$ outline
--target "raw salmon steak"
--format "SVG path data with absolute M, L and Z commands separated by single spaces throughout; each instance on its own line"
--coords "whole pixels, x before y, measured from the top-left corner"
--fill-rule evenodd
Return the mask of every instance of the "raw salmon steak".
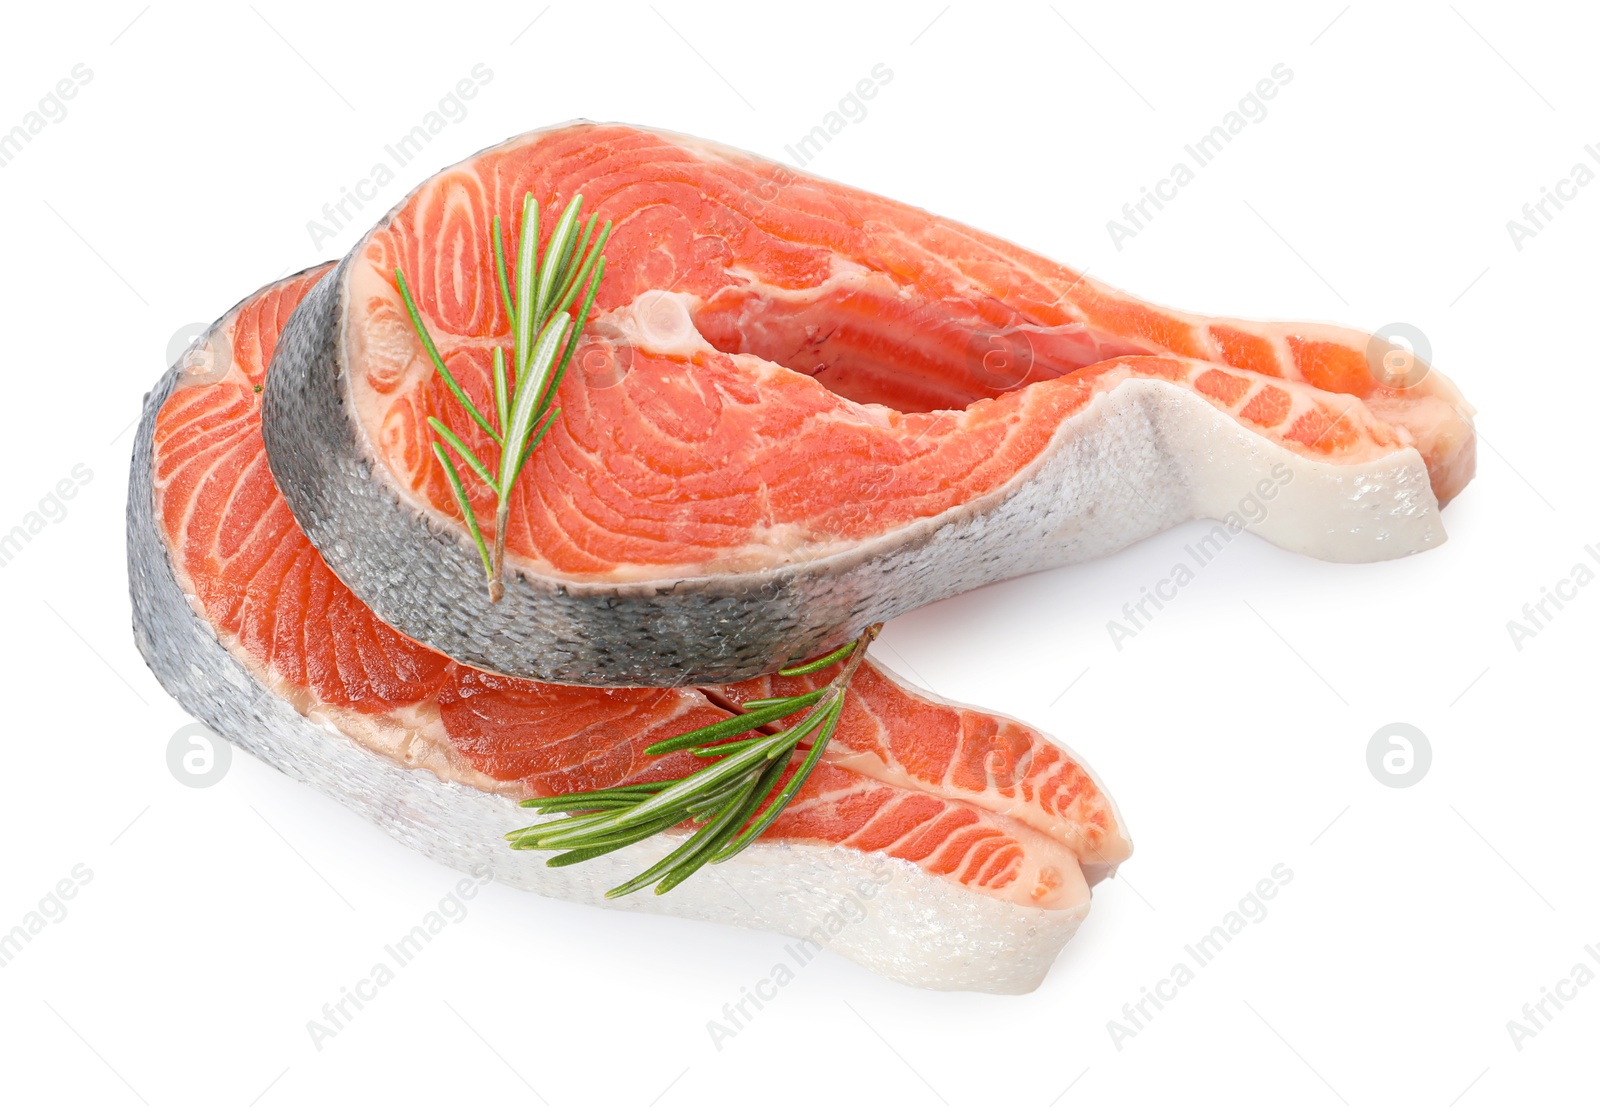
M 267 391 L 264 431 L 272 469 L 295 517 L 339 577 L 388 624 L 458 660 L 506 674 L 582 684 L 672 684 L 740 680 L 808 657 L 898 613 L 988 582 L 1106 554 L 1187 519 L 1227 517 L 1270 490 L 1270 512 L 1248 527 L 1277 545 L 1330 560 L 1368 561 L 1414 553 L 1444 540 L 1438 509 L 1467 483 L 1475 465 L 1471 410 L 1441 373 L 1364 333 L 1324 325 L 1247 323 L 1158 309 L 1009 243 L 926 212 L 703 141 L 622 126 L 576 124 L 521 136 L 435 175 L 400 204 L 314 290 L 288 324 Z M 551 214 L 581 193 L 586 210 L 614 223 L 605 278 L 576 359 L 558 394 L 559 417 L 520 475 L 507 532 L 507 597 L 491 605 L 465 523 L 431 449 L 430 415 L 457 431 L 493 468 L 496 451 L 431 368 L 396 290 L 402 268 L 448 365 L 484 412 L 490 411 L 491 349 L 511 342 L 489 248 L 491 219 L 499 214 L 511 258 L 527 191 Z M 479 520 L 492 524 L 493 494 L 462 468 Z
M 127 539 L 136 639 L 159 680 L 185 708 L 238 745 L 346 803 L 407 844 L 455 868 L 490 871 L 505 884 L 564 899 L 602 905 L 605 891 L 655 862 L 687 834 L 675 831 L 578 866 L 547 868 L 548 852 L 510 850 L 502 835 L 531 821 L 518 799 L 684 775 L 702 762 L 686 753 L 646 756 L 649 743 L 726 718 L 741 701 L 809 689 L 834 675 L 760 678 L 718 687 L 598 688 L 513 679 L 463 666 L 387 627 L 344 586 L 298 528 L 268 470 L 260 429 L 261 387 L 282 326 L 325 267 L 288 279 L 253 296 L 223 318 L 170 370 L 148 398 L 133 454 Z M 852 680 L 839 730 L 803 791 L 753 846 L 660 897 L 645 891 L 611 905 L 794 934 L 904 983 L 934 988 L 1020 993 L 1035 988 L 1088 909 L 1090 886 L 1112 873 L 1131 850 L 1113 805 L 1078 758 L 1036 730 L 998 715 L 945 703 L 906 686 L 868 659 Z

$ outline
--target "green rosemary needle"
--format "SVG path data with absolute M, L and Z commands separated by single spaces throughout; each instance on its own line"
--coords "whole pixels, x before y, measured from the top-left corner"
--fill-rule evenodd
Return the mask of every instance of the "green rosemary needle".
M 539 207 L 531 192 L 525 194 L 517 253 L 515 291 L 509 279 L 499 215 L 491 223 L 491 248 L 502 304 L 509 319 L 513 341 L 509 375 L 504 348 L 493 349 L 493 420 L 478 409 L 447 366 L 425 326 L 401 267 L 395 270 L 398 287 L 415 332 L 436 371 L 459 404 L 499 450 L 497 465 L 491 469 L 445 422 L 431 416 L 428 423 L 439 438 L 432 444 L 481 558 L 492 603 L 503 597 L 504 548 L 512 488 L 528 459 L 561 410 L 551 405 L 574 353 L 606 267 L 602 252 L 612 229 L 608 220 L 596 235 L 594 214 L 579 228 L 582 195 L 574 196 L 554 227 L 542 254 L 539 250 Z M 492 546 L 486 541 L 452 454 L 459 458 L 496 497 Z M 575 318 L 569 311 L 581 288 L 583 296 Z
M 652 885 L 658 895 L 671 890 L 706 864 L 725 861 L 751 844 L 798 794 L 826 751 L 843 711 L 847 688 L 881 626 L 874 624 L 853 641 L 817 659 L 780 671 L 781 676 L 807 675 L 842 661 L 839 673 L 827 685 L 801 695 L 753 700 L 727 719 L 653 743 L 644 751 L 652 756 L 686 750 L 695 756 L 719 758 L 685 777 L 524 800 L 521 805 L 544 814 L 561 811 L 565 816 L 515 830 L 505 836 L 513 849 L 559 850 L 546 864 L 557 867 L 585 861 L 634 844 L 687 822 L 699 827 L 652 867 L 606 893 L 612 899 Z M 762 728 L 786 718 L 795 721 L 774 733 L 762 732 Z M 795 766 L 795 753 L 808 738 L 811 746 Z

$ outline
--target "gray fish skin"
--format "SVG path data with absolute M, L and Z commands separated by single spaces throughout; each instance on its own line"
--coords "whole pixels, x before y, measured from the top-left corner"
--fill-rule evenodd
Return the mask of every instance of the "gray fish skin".
M 1035 990 L 1088 911 L 1088 904 L 1057 910 L 1036 909 L 976 894 L 900 859 L 832 846 L 764 840 L 661 897 L 648 891 L 609 901 L 603 892 L 658 861 L 683 835 L 659 835 L 580 868 L 548 869 L 549 853 L 510 850 L 502 835 L 529 822 L 530 813 L 505 796 L 480 790 L 374 754 L 333 726 L 314 722 L 267 688 L 220 642 L 213 628 L 200 617 L 176 577 L 155 511 L 152 464 L 155 417 L 180 377 L 175 365 L 146 397 L 134 445 L 127 510 L 127 548 L 134 640 L 160 683 L 185 710 L 232 744 L 353 809 L 400 842 L 449 867 L 555 899 L 775 932 L 802 940 L 782 947 L 774 940 L 774 955 L 797 968 L 825 947 L 876 973 L 913 987 L 1012 994 Z
M 271 470 L 296 519 L 334 571 L 385 623 L 459 661 L 490 671 L 553 682 L 606 686 L 673 686 L 741 680 L 805 660 L 844 642 L 868 625 L 991 582 L 1096 558 L 1196 517 L 1224 518 L 1253 487 L 1289 470 L 1292 488 L 1251 530 L 1287 548 L 1335 560 L 1382 559 L 1431 548 L 1445 538 L 1422 456 L 1410 448 L 1370 464 L 1340 465 L 1307 459 L 1261 437 L 1184 389 L 1157 380 L 1128 380 L 1062 424 L 1048 450 L 999 489 L 958 508 L 881 536 L 842 554 L 761 572 L 622 584 L 595 584 L 540 577 L 508 564 L 504 598 L 489 603 L 478 556 L 468 535 L 413 507 L 379 478 L 365 436 L 353 416 L 340 356 L 346 260 L 306 296 L 281 335 L 266 386 L 263 429 Z

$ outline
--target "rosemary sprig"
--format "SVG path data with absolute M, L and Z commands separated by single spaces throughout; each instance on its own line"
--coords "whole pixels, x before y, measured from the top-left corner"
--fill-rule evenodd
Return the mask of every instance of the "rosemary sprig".
M 512 489 L 524 465 L 561 410 L 551 405 L 575 351 L 606 266 L 602 251 L 613 227 L 608 220 L 596 235 L 594 214 L 579 230 L 582 195 L 574 196 L 555 225 L 542 255 L 539 250 L 539 207 L 531 192 L 525 194 L 517 254 L 515 292 L 508 276 L 500 217 L 492 218 L 491 247 L 501 300 L 510 322 L 513 340 L 509 375 L 504 348 L 493 348 L 493 420 L 478 409 L 448 368 L 426 328 L 401 267 L 395 270 L 398 288 L 417 335 L 441 379 L 464 410 L 500 450 L 496 467 L 488 467 L 455 432 L 435 416 L 427 421 L 439 438 L 432 444 L 480 555 L 492 603 L 503 597 L 504 544 Z M 485 539 L 450 451 L 460 458 L 496 497 L 492 549 Z M 581 288 L 584 294 L 575 319 L 568 311 Z
M 612 899 L 654 884 L 657 895 L 669 891 L 706 864 L 728 860 L 755 840 L 796 796 L 821 759 L 840 720 L 848 687 L 880 625 L 873 625 L 852 642 L 813 661 L 782 670 L 781 676 L 806 675 L 844 660 L 838 675 L 828 685 L 801 695 L 748 701 L 735 716 L 652 744 L 644 752 L 655 755 L 686 750 L 695 756 L 720 758 L 685 777 L 525 800 L 521 805 L 541 813 L 566 812 L 566 816 L 512 831 L 505 836 L 514 849 L 561 850 L 546 863 L 558 867 L 585 861 L 641 841 L 686 822 L 699 823 L 698 829 L 653 866 L 605 894 Z M 801 744 L 810 737 L 811 746 L 780 790 L 773 794 Z M 775 733 L 759 732 L 763 726 L 798 715 L 798 720 Z

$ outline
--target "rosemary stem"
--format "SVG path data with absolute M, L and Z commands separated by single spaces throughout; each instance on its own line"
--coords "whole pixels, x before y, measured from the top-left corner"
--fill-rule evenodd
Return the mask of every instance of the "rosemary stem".
M 727 719 L 652 744 L 645 749 L 646 755 L 659 755 L 684 749 L 692 749 L 717 743 L 771 722 L 814 704 L 823 695 L 820 690 L 799 696 L 768 702 L 759 709 L 744 712 Z
M 793 800 L 816 767 L 829 744 L 843 711 L 847 689 L 866 654 L 866 648 L 881 629 L 881 623 L 870 627 L 859 637 L 839 674 L 828 686 L 837 693 L 836 697 L 828 701 L 817 731 L 817 736 L 805 758 L 782 790 L 748 828 L 712 855 L 710 861 L 722 862 L 743 850 L 774 822 L 783 809 Z
M 500 491 L 496 512 L 490 574 L 488 588 L 491 603 L 497 603 L 503 595 L 503 574 L 505 535 L 509 517 L 509 491 Z
M 827 684 L 802 694 L 751 700 L 730 717 L 648 745 L 645 754 L 656 755 L 687 750 L 692 756 L 719 758 L 684 777 L 523 801 L 523 805 L 545 812 L 575 812 L 507 834 L 512 849 L 558 850 L 546 865 L 563 866 L 592 859 L 687 823 L 698 827 L 654 865 L 606 893 L 612 899 L 654 884 L 657 895 L 666 893 L 706 865 L 727 860 L 743 850 L 769 828 L 796 797 L 823 758 L 842 717 L 849 687 L 881 625 L 872 625 L 851 643 L 780 675 L 805 675 L 842 660 L 838 673 Z M 800 713 L 799 720 L 776 734 L 758 733 L 758 726 Z
M 596 213 L 581 222 L 582 195 L 574 196 L 555 223 L 544 252 L 539 251 L 540 207 L 530 190 L 522 197 L 521 224 L 515 247 L 516 284 L 509 277 L 504 229 L 498 213 L 490 221 L 490 251 L 494 280 L 510 333 L 510 345 L 493 349 L 490 417 L 480 410 L 453 374 L 428 331 L 403 270 L 395 267 L 396 286 L 416 335 L 435 370 L 457 402 L 500 450 L 497 467 L 492 475 L 460 437 L 435 416 L 428 422 L 440 439 L 434 448 L 484 563 L 491 604 L 504 597 L 505 536 L 510 510 L 510 493 L 528 459 L 559 413 L 553 401 L 577 345 L 606 266 L 602 252 L 612 227 L 608 221 L 595 238 Z M 446 443 L 497 495 L 492 553 L 450 458 L 440 449 Z M 584 298 L 575 318 L 567 310 L 581 288 Z

